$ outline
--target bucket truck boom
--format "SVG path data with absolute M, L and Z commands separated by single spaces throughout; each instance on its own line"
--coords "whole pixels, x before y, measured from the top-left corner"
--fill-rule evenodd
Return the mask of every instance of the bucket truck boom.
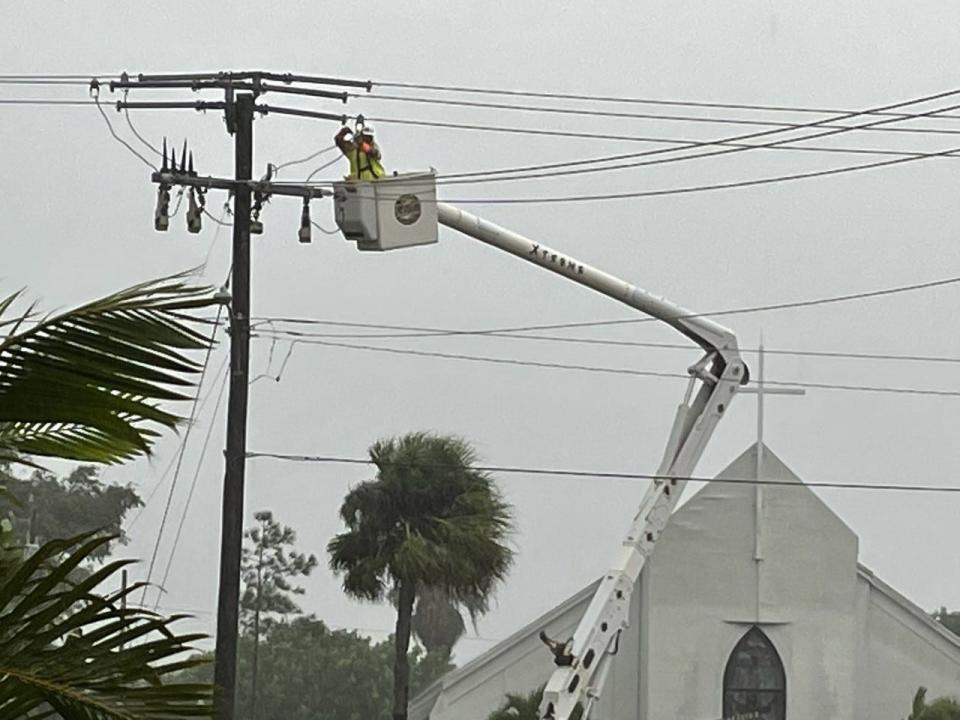
M 735 335 L 721 325 L 529 239 L 446 204 L 438 203 L 438 222 L 575 281 L 667 323 L 702 347 L 705 355 L 687 370 L 691 376 L 682 402 L 678 407 L 661 464 L 623 541 L 620 552 L 599 585 L 571 640 L 556 643 L 543 636 L 554 653 L 556 667 L 546 686 L 539 714 L 545 720 L 567 720 L 578 704 L 582 704 L 585 719 L 599 697 L 622 630 L 627 626 L 630 598 L 644 564 L 651 553 L 707 443 L 740 385 L 748 382 L 748 371 L 740 356 Z
M 436 222 L 493 246 L 603 294 L 670 325 L 703 348 L 703 357 L 687 369 L 690 376 L 684 398 L 678 407 L 656 477 L 645 494 L 614 561 L 603 578 L 571 639 L 557 642 L 540 634 L 553 653 L 556 667 L 545 688 L 539 716 L 545 720 L 568 720 L 578 704 L 582 706 L 584 719 L 600 696 L 622 630 L 627 626 L 631 593 L 708 441 L 740 386 L 748 382 L 748 369 L 741 358 L 734 333 L 719 324 L 539 243 L 435 199 L 431 173 L 397 177 L 371 183 L 356 183 L 359 191 L 346 184 L 335 185 L 336 218 L 346 237 L 357 241 L 359 250 L 382 250 L 437 242 Z

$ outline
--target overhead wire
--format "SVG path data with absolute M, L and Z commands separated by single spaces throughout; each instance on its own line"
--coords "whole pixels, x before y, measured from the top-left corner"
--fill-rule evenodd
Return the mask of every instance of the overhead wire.
M 845 174 L 901 164 L 918 160 L 949 156 L 960 152 L 960 146 L 940 152 L 928 153 L 891 160 L 824 170 L 773 176 L 749 180 L 687 186 L 645 191 L 634 191 L 592 194 L 515 197 L 497 197 L 445 199 L 442 201 L 459 205 L 527 205 L 596 202 L 672 196 L 752 187 Z M 388 194 L 380 199 L 392 199 Z M 326 185 L 335 181 L 325 181 Z
M 773 478 L 685 476 L 679 476 L 626 472 L 618 472 L 495 465 L 474 465 L 474 470 L 493 473 L 601 479 L 649 480 L 654 482 L 683 481 L 709 483 L 795 487 L 799 489 L 803 487 L 933 493 L 960 493 L 960 485 L 917 485 L 902 483 L 803 481 Z M 268 452 L 247 452 L 247 459 L 270 459 L 290 462 L 390 466 L 405 467 L 405 463 L 375 462 L 366 458 L 323 455 L 304 455 Z M 441 468 L 454 467 L 437 463 L 420 467 Z
M 336 144 L 331 146 L 325 147 L 305 157 L 289 161 L 279 164 L 270 164 L 273 168 L 274 174 L 279 173 L 280 170 L 296 165 L 308 162 L 317 157 L 325 154 L 337 148 Z
M 217 226 L 202 265 L 203 268 L 208 265 L 220 233 L 222 228 L 230 224 L 223 222 L 226 215 L 230 213 L 229 198 L 224 203 L 219 220 L 208 213 L 206 214 L 213 219 Z M 204 206 L 203 211 L 207 212 Z
M 570 370 L 593 373 L 666 378 L 688 380 L 690 376 L 682 373 L 618 368 L 589 365 L 526 360 L 457 353 L 431 351 L 300 338 L 298 342 L 305 345 L 313 345 L 417 357 L 459 360 L 490 364 L 548 369 Z M 960 391 L 874 385 L 864 385 L 775 380 L 764 380 L 764 385 L 816 389 L 905 395 L 950 397 L 960 397 Z M 253 333 L 251 337 L 275 338 L 271 333 Z
M 459 100 L 448 100 L 422 97 L 350 93 L 349 97 L 366 100 L 376 100 L 480 109 L 508 110 L 522 112 L 622 119 L 652 120 L 704 124 L 721 124 L 774 127 L 792 130 L 805 125 L 781 121 L 687 115 L 670 115 L 597 110 L 577 108 L 565 108 L 552 106 L 521 105 L 506 103 L 493 103 Z M 881 132 L 895 132 L 913 134 L 958 135 L 960 130 L 955 129 L 931 128 L 876 128 L 869 125 L 862 130 Z M 897 113 L 889 116 L 893 119 L 886 122 L 914 119 L 914 115 Z M 825 124 L 821 127 L 842 129 L 848 127 Z M 854 111 L 854 115 L 867 115 L 876 113 Z M 946 115 L 946 119 L 960 119 L 960 116 Z
M 127 124 L 134 135 L 141 143 L 155 154 L 160 156 L 164 154 L 142 136 L 134 125 L 130 116 L 129 109 L 128 107 L 124 107 L 124 113 Z M 125 90 L 124 97 L 126 100 L 127 94 Z
M 725 150 L 640 163 L 633 163 L 601 168 L 581 168 L 575 171 L 553 172 L 524 175 L 515 175 L 524 168 L 513 168 L 460 174 L 460 178 L 440 178 L 440 183 L 476 183 L 493 181 L 492 177 L 477 178 L 481 174 L 515 173 L 508 178 L 517 180 L 611 171 L 634 167 L 693 159 L 746 150 L 792 147 L 792 143 L 836 133 L 864 129 L 876 124 L 894 122 L 946 112 L 941 109 L 919 114 L 895 114 L 892 119 L 886 119 L 860 126 L 844 126 L 836 130 L 808 137 L 791 139 L 760 145 L 736 145 Z M 470 199 L 460 200 L 461 203 L 509 203 L 594 201 L 656 196 L 742 187 L 830 175 L 868 169 L 896 163 L 892 161 L 813 172 L 764 178 L 758 180 L 633 193 L 624 193 L 582 196 L 567 196 L 550 198 Z M 679 148 L 662 148 L 657 150 L 570 162 L 527 167 L 552 167 L 580 165 L 606 161 L 614 157 L 634 157 L 719 144 L 732 144 L 733 139 L 712 141 L 693 141 Z M 914 153 L 899 151 L 835 148 L 804 148 L 813 151 L 842 152 L 895 155 L 902 161 L 955 156 L 957 148 L 935 153 Z M 952 91 L 883 107 L 895 107 L 924 102 L 956 92 Z M 823 125 L 831 120 L 827 119 L 811 123 L 791 126 L 790 129 Z M 754 137 L 783 131 L 783 128 L 738 137 Z M 514 128 L 507 131 L 544 133 L 549 131 Z M 332 165 L 334 161 L 318 168 L 308 177 L 307 183 L 321 170 Z M 495 126 L 468 126 L 476 129 L 505 130 Z M 865 110 L 854 114 L 869 114 L 877 111 Z M 381 118 L 380 122 L 391 122 L 395 119 Z M 610 135 L 595 135 L 609 139 Z M 461 124 L 443 124 L 453 127 Z M 466 175 L 476 178 L 468 181 Z M 326 185 L 332 181 L 320 181 Z
M 85 80 L 73 79 L 25 79 L 9 78 L 4 76 L 0 76 L 0 85 L 41 86 L 62 86 L 89 85 L 90 77 Z
M 953 276 L 942 279 L 889 287 L 875 290 L 820 297 L 803 300 L 788 301 L 681 315 L 675 319 L 688 319 L 700 317 L 713 317 L 792 309 L 848 302 L 960 284 L 960 276 Z M 660 322 L 652 317 L 558 323 L 471 330 L 438 330 L 434 335 L 462 335 L 471 336 L 501 333 L 512 333 L 573 328 L 596 327 L 655 322 Z M 283 322 L 293 324 L 311 324 L 332 325 L 339 322 L 319 319 L 286 317 L 257 317 L 255 321 Z
M 315 221 L 311 220 L 311 226 L 319 230 L 323 233 L 329 235 L 335 235 L 340 232 L 338 228 L 331 229 L 327 229 L 322 226 Z
M 323 170 L 326 169 L 339 162 L 340 158 L 336 157 L 313 170 L 307 177 L 303 184 L 310 183 L 317 174 Z
M 218 394 L 201 448 L 194 474 L 190 485 L 187 497 L 183 506 L 174 539 L 167 560 L 162 579 L 157 591 L 157 599 L 153 609 L 156 611 L 171 571 L 186 520 L 197 485 L 199 476 L 205 460 L 213 429 L 216 425 L 216 421 L 229 376 L 229 372 L 225 372 L 221 381 Z
M 96 103 L 90 100 L 72 100 L 41 98 L 4 98 L 0 100 L 0 104 L 5 105 L 23 105 L 78 106 L 92 106 Z
M 462 331 L 434 328 L 373 323 L 316 320 L 313 324 L 364 328 L 387 331 L 404 330 L 409 332 L 326 333 L 300 332 L 283 329 L 277 331 L 296 337 L 337 340 L 379 340 L 444 338 L 452 335 L 463 336 Z M 889 361 L 948 364 L 960 364 L 960 356 L 931 355 L 790 349 L 741 347 L 741 353 L 805 357 Z M 491 337 L 497 339 L 522 340 L 619 347 L 653 348 L 681 350 L 699 350 L 694 343 L 676 343 L 652 341 L 641 341 L 513 333 L 485 333 L 479 337 Z
M 182 436 L 176 450 L 151 491 L 146 499 L 141 504 L 137 513 L 127 525 L 126 530 L 130 530 L 138 521 L 157 493 L 163 486 L 170 472 L 173 468 L 180 451 L 180 446 L 184 444 L 186 438 Z M 203 398 L 197 411 L 197 415 L 202 413 L 213 391 L 213 387 L 211 387 Z M 226 366 L 229 356 L 228 354 L 222 361 L 215 374 L 219 375 Z
M 120 137 L 115 131 L 112 124 L 103 109 L 100 102 L 98 90 L 94 90 L 92 94 L 92 98 L 97 108 L 104 120 L 110 133 L 115 140 L 128 149 L 131 153 L 156 172 L 158 168 L 140 153 L 131 145 L 125 140 Z
M 25 73 L 27 74 L 0 74 L 0 79 L 5 80 L 83 80 L 87 85 L 91 79 L 106 80 L 119 78 L 120 74 L 104 73 L 80 74 L 74 73 L 68 74 Z
M 658 99 L 591 94 L 558 93 L 497 88 L 381 81 L 371 81 L 371 87 L 397 88 L 468 94 L 472 94 L 582 101 L 625 104 L 636 104 L 660 106 L 688 107 L 777 112 L 824 114 L 843 114 L 857 112 L 852 110 L 792 105 L 759 104 Z M 870 114 L 884 114 L 881 112 L 875 111 Z
M 157 533 L 157 537 L 151 556 L 140 602 L 142 606 L 145 601 L 163 534 L 182 465 L 187 443 L 197 415 L 203 383 L 214 345 L 216 333 L 219 328 L 219 321 L 223 308 L 221 304 L 218 308 L 217 317 L 212 328 L 197 385 L 197 389 L 184 433 L 183 441 L 180 445 L 172 480 Z
M 932 157 L 954 155 L 960 148 L 953 148 L 946 151 L 916 154 L 887 161 L 806 173 L 799 173 L 745 181 L 641 192 L 596 194 L 592 195 L 531 198 L 498 198 L 468 199 L 453 201 L 462 203 L 507 204 L 549 202 L 574 202 L 608 200 L 668 195 L 736 188 L 846 173 Z M 690 155 L 680 156 L 603 168 L 585 168 L 520 176 L 516 175 L 501 179 L 527 179 L 599 172 L 710 157 L 751 150 L 787 146 L 800 142 L 922 117 L 928 117 L 957 109 L 960 105 L 951 105 L 922 113 L 900 114 L 863 124 L 830 129 L 823 132 L 756 145 L 739 146 Z M 726 144 L 801 129 L 821 127 L 855 117 L 934 101 L 957 95 L 960 90 L 950 90 L 838 116 L 790 126 L 786 129 L 776 128 L 722 139 Z M 373 117 L 370 121 L 468 129 L 516 132 L 527 134 L 547 134 L 555 132 L 531 128 L 503 128 L 499 127 Z M 676 148 L 661 148 L 634 154 L 640 156 L 679 152 L 684 150 L 715 145 L 712 141 L 696 141 L 687 146 Z M 474 174 L 474 179 L 438 179 L 438 184 L 475 183 L 493 181 L 489 178 L 479 178 Z M 629 137 L 595 133 L 580 133 L 581 136 L 597 139 L 625 139 Z M 515 168 L 491 172 L 503 173 L 515 172 Z
M 723 143 L 734 143 L 806 129 L 821 127 L 829 123 L 847 120 L 881 111 L 939 100 L 959 94 L 960 90 L 951 90 L 882 106 L 799 124 L 786 128 L 777 128 L 720 138 Z M 896 114 L 892 119 L 887 118 L 861 125 L 848 126 L 798 138 L 790 138 L 786 140 L 763 144 L 759 146 L 736 147 L 725 150 L 682 157 L 681 159 L 693 159 L 734 152 L 741 152 L 748 149 L 779 147 L 802 141 L 835 135 L 880 125 L 944 113 L 956 108 L 949 106 L 924 113 Z M 618 156 L 592 159 L 588 162 L 605 162 L 609 159 L 615 160 L 668 153 L 674 153 L 689 149 L 708 147 L 719 144 L 714 140 L 692 141 L 686 146 L 677 148 L 662 148 Z M 608 134 L 587 133 L 583 136 L 593 139 L 608 139 L 627 140 L 632 136 L 612 136 Z M 530 128 L 510 128 L 509 131 L 538 134 L 553 132 Z M 472 126 L 472 129 L 496 130 L 496 126 Z M 502 173 L 516 171 L 510 168 L 491 172 Z M 380 122 L 390 122 L 390 119 L 381 119 Z

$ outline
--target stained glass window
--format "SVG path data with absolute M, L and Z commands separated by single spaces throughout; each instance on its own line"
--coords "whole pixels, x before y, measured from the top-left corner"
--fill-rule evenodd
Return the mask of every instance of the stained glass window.
M 723 718 L 728 719 L 785 720 L 785 697 L 786 683 L 784 669 L 778 653 L 768 638 L 758 627 L 753 626 L 740 640 L 732 651 L 724 673 Z

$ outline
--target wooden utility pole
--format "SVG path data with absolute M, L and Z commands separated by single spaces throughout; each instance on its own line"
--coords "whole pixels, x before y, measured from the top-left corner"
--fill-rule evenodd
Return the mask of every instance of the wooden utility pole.
M 250 304 L 250 237 L 251 189 L 246 183 L 252 176 L 254 95 L 238 94 L 231 118 L 235 144 L 235 198 L 232 258 L 230 320 L 231 335 L 230 382 L 227 425 L 226 458 L 222 513 L 221 548 L 214 677 L 215 689 L 215 717 L 219 720 L 234 720 L 235 713 L 238 646 L 240 569 L 242 547 L 249 378 Z
M 188 162 L 185 148 L 179 169 L 172 154 L 168 167 L 164 148 L 164 166 L 153 173 L 150 180 L 159 185 L 155 229 L 167 230 L 169 189 L 174 185 L 206 192 L 212 189 L 233 191 L 234 209 L 230 312 L 231 356 L 220 562 L 214 678 L 215 686 L 214 708 L 216 720 L 235 720 L 238 649 L 240 570 L 242 548 L 249 370 L 250 315 L 250 262 L 251 194 L 256 191 L 258 200 L 272 195 L 302 197 L 306 207 L 310 200 L 331 195 L 330 191 L 305 183 L 273 183 L 267 179 L 252 181 L 253 151 L 253 116 L 255 112 L 346 123 L 349 116 L 294 107 L 257 104 L 256 99 L 266 93 L 338 100 L 346 104 L 349 95 L 346 91 L 318 89 L 315 85 L 371 90 L 372 82 L 261 71 L 174 74 L 124 75 L 109 84 L 110 91 L 144 89 L 161 90 L 224 91 L 224 101 L 117 101 L 116 110 L 145 109 L 191 109 L 197 111 L 222 110 L 235 143 L 235 173 L 233 178 L 201 177 L 194 172 L 192 154 Z M 300 242 L 309 242 L 309 214 L 302 212 Z M 193 233 L 200 229 L 198 214 L 195 226 L 187 224 Z M 91 81 L 91 91 L 99 90 L 99 81 Z

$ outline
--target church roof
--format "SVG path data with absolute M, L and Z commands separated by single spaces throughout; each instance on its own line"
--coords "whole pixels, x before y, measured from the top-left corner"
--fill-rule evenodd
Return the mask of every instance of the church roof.
M 876 591 L 918 621 L 942 637 L 960 651 L 960 638 L 940 623 L 934 619 L 925 611 L 882 580 L 863 564 L 858 563 L 858 576 L 864 580 Z
M 600 582 L 599 578 L 565 600 L 547 612 L 532 621 L 472 660 L 441 677 L 421 692 L 411 703 L 411 716 L 416 716 L 413 709 L 423 705 L 432 706 L 443 688 L 453 684 L 461 678 L 477 671 L 495 661 L 522 640 L 535 635 L 554 620 L 562 616 L 575 606 L 588 603 Z

